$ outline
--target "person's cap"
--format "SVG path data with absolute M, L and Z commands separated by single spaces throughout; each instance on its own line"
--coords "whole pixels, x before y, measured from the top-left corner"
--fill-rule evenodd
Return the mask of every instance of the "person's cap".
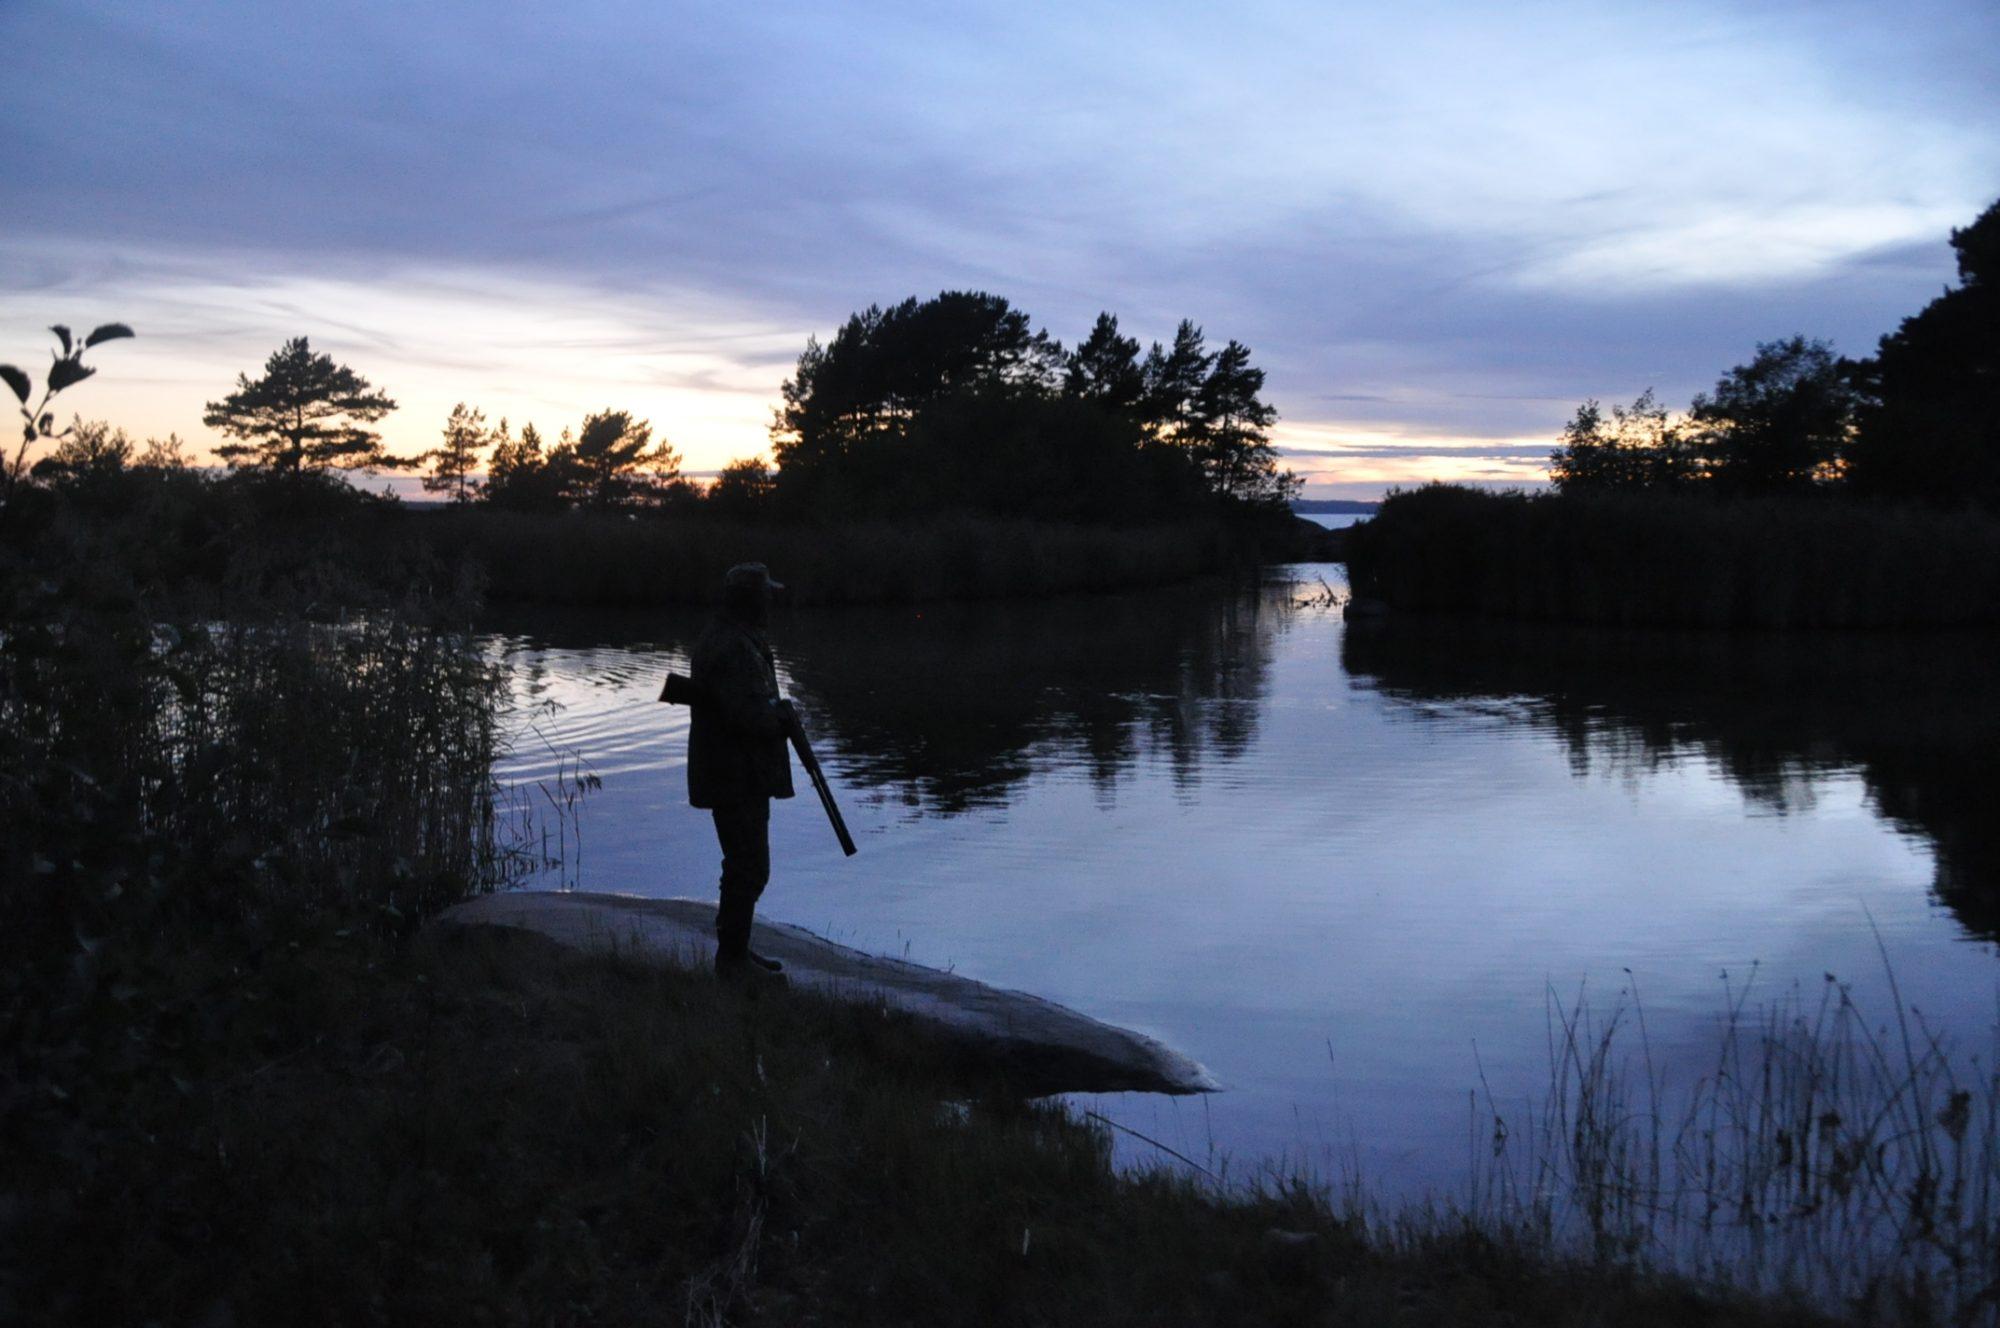
M 771 577 L 766 565 L 760 562 L 749 562 L 733 566 L 725 573 L 724 582 L 725 588 L 748 588 L 767 587 L 773 592 L 782 591 L 785 586 Z

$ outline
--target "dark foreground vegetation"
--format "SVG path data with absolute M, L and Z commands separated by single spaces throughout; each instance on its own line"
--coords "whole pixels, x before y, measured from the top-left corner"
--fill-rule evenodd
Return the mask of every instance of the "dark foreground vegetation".
M 80 342 L 58 327 L 59 351 L 39 400 L 26 373 L 1 364 L 26 426 L 0 477 L 0 534 L 24 567 L 60 566 L 82 546 L 112 546 L 147 589 L 206 587 L 218 603 L 242 598 L 246 586 L 312 577 L 394 592 L 474 589 L 490 599 L 631 606 L 710 600 L 722 568 L 754 558 L 775 566 L 804 602 L 986 598 L 1151 586 L 1322 545 L 1326 537 L 1286 509 L 1298 481 L 1277 467 L 1262 374 L 1237 341 L 1213 351 L 1192 321 L 1144 353 L 1108 313 L 1069 351 L 1002 298 L 976 292 L 947 292 L 853 315 L 825 345 L 809 340 L 770 433 L 775 465 L 742 457 L 705 486 L 682 476 L 680 452 L 629 410 L 600 409 L 552 440 L 461 402 L 445 421 L 438 446 L 415 457 L 389 452 L 377 428 L 397 403 L 360 374 L 294 337 L 204 411 L 204 422 L 223 433 L 221 474 L 196 468 L 178 437 L 137 443 L 111 424 L 77 419 L 60 429 L 50 399 L 95 374 L 82 352 L 133 333 L 110 323 Z M 414 511 L 356 488 L 355 477 L 418 467 L 446 511 Z
M 747 1003 L 699 977 L 571 956 L 522 935 L 491 933 L 393 943 L 327 922 L 275 931 L 263 949 L 120 947 L 99 962 L 164 1013 L 137 1023 L 147 1054 L 32 1076 L 36 1099 L 10 1114 L 14 1196 L 3 1266 L 9 1317 L 34 1322 L 271 1322 L 297 1319 L 347 1323 L 1105 1323 L 1760 1324 L 1814 1320 L 1725 1302 L 1631 1276 L 1554 1266 L 1462 1229 L 1391 1241 L 1339 1216 L 1312 1190 L 1277 1183 L 1227 1200 L 1185 1175 L 1116 1176 L 1103 1134 L 1058 1108 L 1025 1103 L 938 1050 L 910 1023 L 864 1008 L 786 997 Z M 88 1001 L 116 1058 L 126 1021 L 101 991 Z M 161 972 L 123 971 L 149 949 Z

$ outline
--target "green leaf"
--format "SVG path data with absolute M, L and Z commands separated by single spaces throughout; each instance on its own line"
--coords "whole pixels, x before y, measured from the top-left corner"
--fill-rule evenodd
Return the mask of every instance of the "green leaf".
M 84 341 L 85 349 L 113 339 L 130 338 L 136 335 L 129 326 L 121 323 L 107 323 L 94 329 Z
M 72 335 L 69 328 L 64 325 L 52 325 L 50 329 L 60 340 L 63 350 L 63 355 L 67 356 L 71 354 L 73 347 Z
M 27 375 L 16 366 L 9 364 L 0 364 L 0 376 L 15 393 L 21 402 L 25 404 L 31 392 L 31 382 Z

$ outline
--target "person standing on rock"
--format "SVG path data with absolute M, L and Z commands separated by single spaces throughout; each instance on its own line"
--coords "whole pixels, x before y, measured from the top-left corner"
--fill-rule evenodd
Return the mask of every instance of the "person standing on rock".
M 703 702 L 692 707 L 688 747 L 688 789 L 690 805 L 711 811 L 722 855 L 715 970 L 720 978 L 757 983 L 783 983 L 781 963 L 750 950 L 753 913 L 770 875 L 769 822 L 771 799 L 794 797 L 787 737 L 799 723 L 790 702 L 779 697 L 773 653 L 766 636 L 773 593 L 782 589 L 760 562 L 732 566 L 724 577 L 722 608 L 697 640 L 689 662 L 692 681 Z

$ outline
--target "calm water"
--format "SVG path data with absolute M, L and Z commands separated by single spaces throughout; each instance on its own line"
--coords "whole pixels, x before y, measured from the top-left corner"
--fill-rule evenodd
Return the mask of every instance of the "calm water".
M 1367 513 L 1342 513 L 1309 512 L 1298 514 L 1329 529 L 1343 529 L 1367 519 Z
M 1907 1001 L 1975 1050 L 1992 1035 L 2000 926 L 2000 692 L 1985 639 L 1648 635 L 1410 620 L 1351 624 L 1300 597 L 1343 579 L 1332 564 L 1279 569 L 1263 583 L 1045 603 L 790 611 L 773 628 L 785 684 L 804 710 L 862 851 L 844 860 L 808 788 L 774 815 L 775 876 L 763 912 L 843 940 L 1036 993 L 1156 1035 L 1204 1061 L 1231 1090 L 1205 1099 L 1110 1096 L 1087 1104 L 1204 1162 L 1227 1158 L 1238 1173 L 1267 1159 L 1361 1173 L 1390 1194 L 1454 1183 L 1466 1166 L 1469 1092 L 1483 1076 L 1503 1105 L 1538 1097 L 1547 1078 L 1547 993 L 1587 990 L 1607 1005 L 1636 981 L 1660 1061 L 1690 1076 L 1709 1060 L 1726 975 L 1770 996 L 1833 972 L 1887 1019 L 1879 935 Z M 573 751 L 604 781 L 581 812 L 581 887 L 665 896 L 712 893 L 717 854 L 707 816 L 684 805 L 685 712 L 654 703 L 665 670 L 683 666 L 701 614 L 496 619 L 494 640 L 517 667 L 515 780 L 542 781 Z

